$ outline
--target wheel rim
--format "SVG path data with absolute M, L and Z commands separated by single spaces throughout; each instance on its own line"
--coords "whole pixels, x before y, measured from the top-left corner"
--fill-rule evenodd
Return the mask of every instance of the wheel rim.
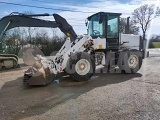
M 138 57 L 135 55 L 130 55 L 129 59 L 128 60 L 128 64 L 130 68 L 134 68 L 138 65 L 139 61 Z
M 76 72 L 80 75 L 85 75 L 89 72 L 90 68 L 90 64 L 88 60 L 84 59 L 79 60 L 76 64 L 75 67 Z

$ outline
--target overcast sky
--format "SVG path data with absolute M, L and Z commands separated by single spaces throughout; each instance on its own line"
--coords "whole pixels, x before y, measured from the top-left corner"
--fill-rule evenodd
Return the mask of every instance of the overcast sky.
M 49 8 L 54 8 L 52 9 L 43 9 L 31 7 L 19 6 L 1 3 L 0 4 L 0 17 L 2 17 L 11 13 L 12 12 L 21 12 L 30 11 L 34 13 L 48 13 L 52 14 L 55 13 L 59 14 L 65 18 L 66 18 L 68 22 L 72 25 L 75 30 L 77 34 L 85 34 L 86 32 L 85 19 L 92 14 L 98 12 L 102 11 L 105 12 L 115 12 L 122 13 L 122 17 L 127 17 L 132 15 L 133 10 L 144 4 L 155 4 L 155 6 L 159 6 L 160 8 L 160 0 L 76 0 L 78 1 L 74 0 L 0 0 L 0 2 L 6 2 L 18 4 L 29 5 L 33 6 Z M 155 34 L 160 34 L 160 29 L 159 31 L 160 25 L 160 17 L 158 17 L 152 21 L 151 26 L 149 31 L 148 29 L 148 35 Z M 53 9 L 69 10 L 71 11 L 66 11 L 54 10 Z M 55 20 L 51 17 L 50 17 L 47 19 L 53 20 Z M 74 11 L 82 11 L 80 12 L 72 12 Z

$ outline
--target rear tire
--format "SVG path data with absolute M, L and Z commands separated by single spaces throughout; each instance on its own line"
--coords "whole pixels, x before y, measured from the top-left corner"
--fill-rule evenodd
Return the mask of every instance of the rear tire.
M 93 56 L 92 56 L 89 54 L 85 52 L 78 52 L 80 53 L 76 53 L 72 55 L 71 56 L 68 61 L 65 71 L 69 74 L 70 74 L 72 78 L 76 81 L 80 82 L 82 81 L 86 81 L 90 79 L 93 75 L 95 72 L 95 62 Z
M 124 51 L 120 53 L 118 65 L 120 69 L 122 72 L 123 73 L 135 73 L 141 68 L 142 62 L 142 53 L 137 50 L 132 50 L 128 51 Z

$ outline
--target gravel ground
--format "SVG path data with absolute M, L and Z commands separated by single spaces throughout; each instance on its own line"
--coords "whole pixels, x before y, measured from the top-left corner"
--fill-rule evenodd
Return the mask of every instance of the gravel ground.
M 143 60 L 143 64 L 139 72 L 135 74 L 97 74 L 90 80 L 86 82 L 75 82 L 69 77 L 64 78 L 60 79 L 60 83 L 53 83 L 47 86 L 38 86 L 40 87 L 33 86 L 27 87 L 22 84 L 22 80 L 23 72 L 28 68 L 23 66 L 23 69 L 19 69 L 7 71 L 0 73 L 0 120 L 15 120 L 19 119 L 26 120 L 84 120 L 124 120 L 160 120 L 160 76 L 159 72 L 160 68 L 160 57 L 150 57 Z

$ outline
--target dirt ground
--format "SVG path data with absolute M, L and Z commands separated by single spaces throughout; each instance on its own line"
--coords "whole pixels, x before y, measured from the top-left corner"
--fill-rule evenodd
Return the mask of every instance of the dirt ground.
M 0 73 L 0 120 L 16 120 L 20 119 L 27 120 L 88 120 L 128 120 L 160 120 L 160 73 L 159 75 L 160 67 L 160 57 L 152 57 L 154 56 L 144 59 L 143 64 L 139 72 L 135 74 L 97 74 L 90 80 L 86 82 L 75 82 L 69 77 L 64 78 L 60 79 L 59 83 L 53 83 L 46 86 L 38 86 L 40 87 L 32 86 L 27 87 L 23 85 L 22 78 L 23 80 L 23 74 L 27 67 L 24 67 L 13 70 L 7 70 Z

